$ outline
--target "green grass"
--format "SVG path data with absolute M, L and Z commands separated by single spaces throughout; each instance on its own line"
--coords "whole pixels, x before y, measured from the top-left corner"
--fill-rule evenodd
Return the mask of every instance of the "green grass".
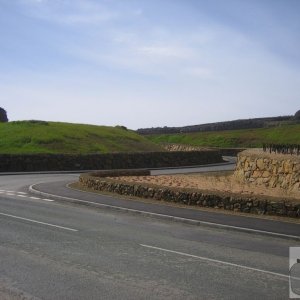
M 261 147 L 262 143 L 291 144 L 300 144 L 300 124 L 295 125 L 284 125 L 277 127 L 253 129 L 236 130 L 212 132 L 207 132 L 172 134 L 151 135 L 147 137 L 149 140 L 158 144 L 165 143 L 187 144 L 188 145 L 208 147 L 221 147 L 225 148 L 238 147 L 244 148 Z
M 77 124 L 39 121 L 16 121 L 18 122 L 0 123 L 0 154 L 25 154 L 48 153 L 83 153 L 81 154 L 94 153 L 124 152 L 157 151 L 162 150 L 159 146 L 130 130 L 127 130 L 119 126 L 113 127 L 100 126 Z

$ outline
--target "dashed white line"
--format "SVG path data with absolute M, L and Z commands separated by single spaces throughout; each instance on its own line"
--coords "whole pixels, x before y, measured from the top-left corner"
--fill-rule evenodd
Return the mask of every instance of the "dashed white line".
M 23 195 L 17 195 L 18 197 L 27 198 L 27 196 Z
M 44 198 L 35 197 L 31 196 L 28 196 L 28 194 L 24 192 L 15 192 L 18 194 L 12 194 L 12 192 L 11 192 L 0 190 L 0 194 L 4 194 L 8 196 L 16 196 L 22 198 L 26 198 L 36 200 L 40 200 L 48 202 L 54 202 L 55 200 Z
M 2 215 L 8 217 L 9 217 L 26 221 L 30 222 L 44 225 L 58 228 L 66 230 L 71 231 L 77 232 L 78 230 L 72 228 L 56 225 L 48 223 L 42 222 L 35 220 L 25 218 L 17 216 L 4 213 L 0 213 L 0 215 Z
M 147 248 L 148 248 L 161 251 L 175 254 L 185 256 L 194 258 L 211 262 L 230 266 L 258 272 L 264 273 L 277 276 L 284 278 L 289 279 L 289 276 L 284 274 L 264 270 L 250 267 L 233 263 L 223 261 L 209 258 L 195 255 L 188 254 L 183 252 L 175 251 L 167 249 L 157 247 L 143 244 L 140 244 L 140 246 Z

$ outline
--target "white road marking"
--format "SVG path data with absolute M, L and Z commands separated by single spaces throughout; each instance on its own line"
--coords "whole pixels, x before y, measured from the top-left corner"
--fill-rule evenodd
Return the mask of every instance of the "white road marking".
M 0 213 L 0 215 L 1 215 L 13 218 L 22 220 L 30 222 L 44 225 L 58 228 L 71 231 L 77 232 L 78 230 L 62 226 L 52 224 L 38 221 L 17 216 L 4 213 Z
M 212 262 L 230 266 L 258 272 L 264 273 L 277 276 L 284 278 L 289 279 L 289 275 L 273 272 L 255 268 L 250 267 L 233 263 L 221 261 L 221 260 L 212 259 L 210 258 L 193 255 L 181 252 L 170 250 L 153 246 L 142 244 L 140 244 L 140 246 L 156 250 L 167 252 L 180 255 L 194 258 L 198 259 Z
M 27 196 L 23 195 L 17 195 L 18 197 L 27 198 Z
M 25 195 L 29 194 L 25 192 L 12 191 L 0 190 L 0 193 L 15 193 Z
M 38 197 L 28 196 L 27 195 L 29 194 L 22 192 L 17 192 L 17 194 L 13 194 L 10 192 L 4 191 L 0 191 L 0 194 L 4 193 L 9 196 L 15 196 L 23 198 L 29 198 L 35 200 L 40 200 L 48 202 L 54 202 L 54 200 L 50 199 L 45 199 L 47 198 L 42 199 Z
M 239 231 L 243 231 L 251 233 L 255 233 L 273 236 L 277 237 L 290 238 L 300 240 L 300 236 L 286 234 L 268 231 L 255 229 L 244 227 L 235 226 L 212 222 L 204 221 L 193 219 L 178 217 L 170 215 L 163 214 L 140 210 L 127 208 L 90 201 L 82 200 L 75 198 L 66 197 L 48 193 L 40 192 L 33 187 L 39 184 L 34 184 L 29 187 L 29 191 L 33 193 L 37 193 L 42 196 L 49 197 L 55 197 L 69 201 L 81 203 L 86 203 L 94 205 L 101 207 L 109 208 L 127 212 L 140 213 L 145 215 L 154 216 L 165 218 L 172 220 L 177 220 L 185 222 L 191 222 L 198 225 L 206 225 L 214 227 L 219 228 L 231 229 Z M 105 196 L 113 198 L 115 196 Z

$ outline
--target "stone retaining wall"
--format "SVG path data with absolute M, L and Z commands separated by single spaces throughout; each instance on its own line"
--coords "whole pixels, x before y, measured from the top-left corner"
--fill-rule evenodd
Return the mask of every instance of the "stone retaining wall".
M 272 154 L 257 150 L 247 150 L 238 154 L 237 166 L 234 175 L 235 179 L 242 183 L 245 183 L 253 185 L 260 185 L 269 188 L 276 188 L 286 190 L 286 192 L 299 193 L 300 197 L 300 157 L 295 155 Z
M 112 192 L 122 195 L 133 196 L 161 201 L 177 203 L 193 206 L 213 208 L 228 210 L 247 213 L 284 216 L 298 218 L 300 217 L 300 203 L 294 203 L 287 200 L 283 200 L 279 202 L 269 198 L 263 200 L 253 196 L 242 196 L 234 194 L 217 193 L 213 193 L 196 190 L 161 187 L 157 186 L 152 186 L 145 184 L 137 184 L 122 182 L 112 179 L 105 178 L 105 174 L 98 174 L 82 174 L 79 179 L 80 185 L 84 187 L 99 191 Z M 125 176 L 126 172 L 123 171 L 121 175 L 118 170 L 115 174 L 111 172 L 107 175 L 110 177 Z M 147 175 L 137 172 L 135 175 L 132 171 L 126 175 L 130 176 Z
M 211 151 L 174 152 L 172 152 L 120 153 L 98 154 L 82 155 L 60 154 L 14 155 L 0 155 L 0 172 L 18 172 L 41 171 L 62 171 L 93 170 L 116 169 L 158 168 L 173 167 L 188 166 L 223 162 L 220 152 L 211 150 Z

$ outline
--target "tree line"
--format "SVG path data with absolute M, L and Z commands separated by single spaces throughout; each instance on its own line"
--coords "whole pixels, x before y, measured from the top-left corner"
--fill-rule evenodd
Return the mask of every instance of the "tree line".
M 300 153 L 300 145 L 298 144 L 263 144 L 263 151 L 265 152 L 281 154 L 286 154 L 299 155 Z
M 294 120 L 294 116 L 280 116 L 276 117 L 258 118 L 248 119 L 244 119 L 229 121 L 211 123 L 178 127 L 169 127 L 143 128 L 138 129 L 137 132 L 142 135 L 159 134 L 171 134 L 186 133 L 197 132 L 220 131 L 230 130 L 245 129 L 250 129 L 261 128 L 271 126 L 278 126 L 281 122 Z

